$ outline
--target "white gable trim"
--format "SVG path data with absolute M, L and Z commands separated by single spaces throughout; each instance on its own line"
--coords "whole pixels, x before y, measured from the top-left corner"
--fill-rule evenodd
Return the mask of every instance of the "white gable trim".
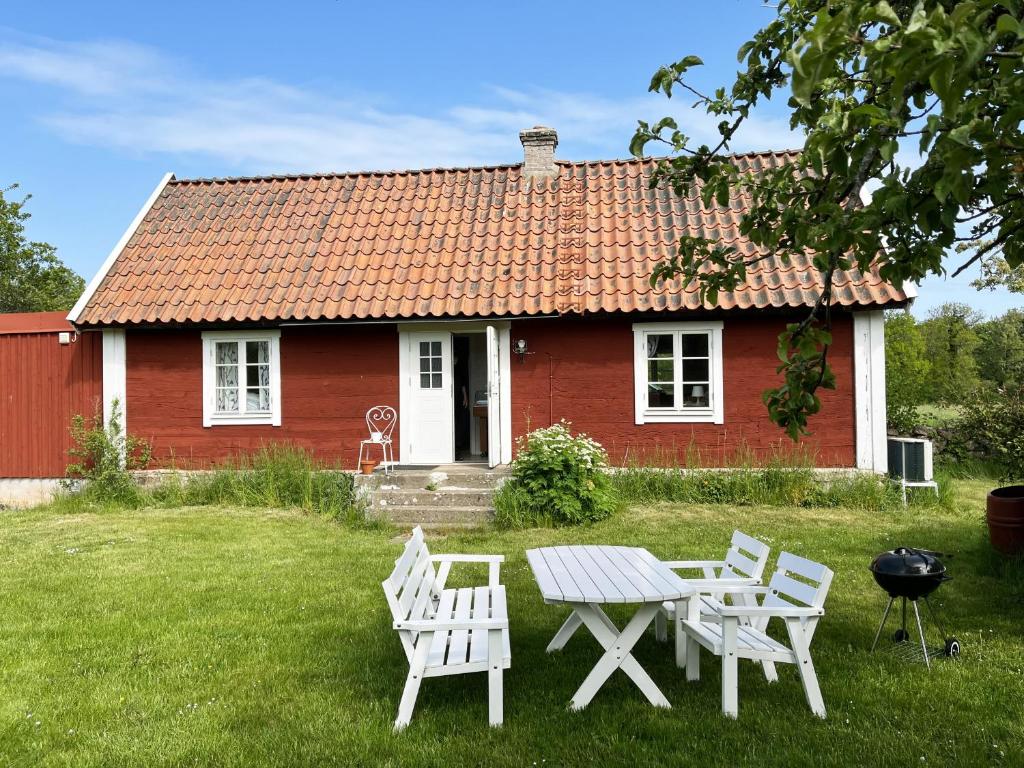
M 854 363 L 856 430 L 856 459 L 858 468 L 881 473 L 887 472 L 887 441 L 884 318 L 884 311 L 855 312 L 853 316 L 854 334 Z
M 79 317 L 133 234 L 137 230 L 143 219 L 164 189 L 169 181 L 174 178 L 174 173 L 166 173 L 155 189 L 103 263 L 99 270 L 88 284 L 84 292 L 67 316 L 67 320 L 72 323 L 77 323 Z

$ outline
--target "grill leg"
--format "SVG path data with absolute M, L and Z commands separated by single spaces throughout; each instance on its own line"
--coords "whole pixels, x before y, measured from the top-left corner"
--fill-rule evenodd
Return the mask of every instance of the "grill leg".
M 929 657 L 919 613 L 917 602 L 916 600 L 912 601 L 917 625 L 926 667 L 930 670 L 930 662 Z
M 902 612 L 901 627 L 903 631 L 904 640 L 908 636 L 906 631 L 907 611 L 907 600 L 904 596 L 902 599 Z
M 927 605 L 929 614 L 941 633 L 943 640 L 946 640 L 947 635 L 943 625 L 939 619 L 937 614 L 931 605 L 928 597 L 927 596 L 923 598 L 926 605 Z
M 878 641 L 886 623 L 895 599 L 891 597 L 885 610 L 871 647 L 871 653 L 875 650 Z

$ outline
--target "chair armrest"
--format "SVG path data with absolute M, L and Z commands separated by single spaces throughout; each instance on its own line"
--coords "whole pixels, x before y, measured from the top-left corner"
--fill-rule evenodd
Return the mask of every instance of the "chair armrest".
M 663 564 L 674 570 L 681 569 L 692 569 L 715 568 L 724 567 L 725 561 L 697 560 L 691 561 L 663 561 Z
M 397 630 L 415 631 L 419 632 L 430 631 L 469 630 L 479 629 L 483 630 L 500 629 L 509 629 L 508 619 L 425 619 L 397 622 L 393 622 L 393 628 Z
M 503 563 L 506 558 L 502 555 L 453 554 L 442 554 L 438 555 L 431 555 L 430 560 L 433 562 L 449 562 L 486 563 Z
M 500 564 L 505 561 L 504 555 L 452 554 L 441 554 L 439 555 L 431 555 L 430 560 L 440 564 L 437 576 L 436 589 L 444 589 L 452 564 L 457 562 L 466 563 L 488 563 L 488 586 L 493 588 L 500 584 Z
M 774 606 L 769 607 L 759 606 L 724 606 L 716 611 L 721 617 L 764 617 L 797 618 L 820 616 L 824 615 L 824 608 L 804 607 Z
M 717 592 L 730 595 L 740 595 L 744 594 L 755 595 L 762 595 L 768 593 L 768 587 L 755 584 L 750 585 L 746 585 L 729 586 L 728 584 L 716 585 L 711 591 Z
M 759 587 L 759 580 L 751 578 L 703 579 L 696 579 L 682 578 L 686 583 L 691 586 L 700 593 L 716 592 L 735 593 L 739 587 Z

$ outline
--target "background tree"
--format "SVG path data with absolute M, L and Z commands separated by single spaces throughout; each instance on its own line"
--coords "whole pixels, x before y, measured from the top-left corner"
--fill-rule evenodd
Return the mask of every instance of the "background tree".
M 1017 310 L 1010 310 L 1001 317 L 995 318 L 979 324 L 975 329 L 978 339 L 975 356 L 980 377 L 1001 390 L 1017 389 L 1024 385 L 1024 312 Z
M 907 434 L 920 423 L 917 407 L 932 400 L 932 366 L 928 356 L 925 341 L 920 326 L 909 312 L 894 311 L 887 313 L 885 325 L 886 352 L 886 390 L 888 425 L 898 433 Z
M 794 438 L 807 429 L 807 417 L 819 409 L 818 388 L 835 386 L 827 361 L 831 324 L 832 282 L 836 272 L 855 265 L 864 272 L 877 265 L 883 277 L 898 284 L 943 271 L 944 256 L 959 242 L 982 242 L 955 271 L 999 254 L 1015 270 L 1024 260 L 1024 45 L 1023 0 L 779 0 L 776 18 L 739 49 L 740 69 L 732 86 L 704 94 L 687 75 L 701 60 L 693 55 L 657 70 L 649 87 L 670 97 L 680 91 L 696 98 L 696 105 L 718 120 L 718 142 L 694 147 L 672 118 L 640 123 L 630 148 L 639 157 L 653 141 L 671 153 L 659 163 L 651 184 L 665 183 L 683 195 L 699 181 L 703 204 L 727 204 L 731 192 L 749 195 L 751 204 L 739 227 L 763 254 L 778 254 L 785 262 L 796 253 L 810 253 L 824 280 L 818 301 L 801 322 L 790 324 L 778 340 L 784 384 L 763 394 L 771 417 Z M 742 174 L 727 154 L 755 106 L 779 92 L 787 93 L 791 128 L 803 138 L 803 151 L 793 166 Z M 702 238 L 683 237 L 673 258 L 658 267 L 652 279 L 696 281 L 703 297 L 709 300 L 743 282 L 748 267 L 766 255 L 747 257 L 734 248 Z M 911 149 L 910 163 L 898 152 Z M 862 192 L 871 189 L 870 200 L 862 202 Z
M 964 303 L 946 303 L 930 312 L 928 320 L 921 327 L 927 355 L 932 369 L 932 398 L 934 402 L 952 405 L 961 405 L 980 385 L 978 366 L 974 356 L 980 342 L 976 328 L 982 319 L 982 315 Z
M 9 200 L 8 195 L 17 188 L 17 184 L 0 190 L 0 312 L 19 312 L 61 310 L 70 309 L 84 290 L 84 281 L 57 258 L 55 247 L 46 243 L 29 241 L 24 234 L 24 223 L 31 215 L 23 209 L 30 196 L 18 201 Z

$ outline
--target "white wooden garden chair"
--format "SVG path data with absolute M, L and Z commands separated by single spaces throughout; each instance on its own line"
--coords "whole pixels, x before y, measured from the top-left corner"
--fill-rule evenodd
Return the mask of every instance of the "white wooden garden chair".
M 503 720 L 503 671 L 510 667 L 511 659 L 505 588 L 499 582 L 499 568 L 505 557 L 498 555 L 430 555 L 422 530 L 417 526 L 388 578 L 382 584 L 393 617 L 393 628 L 397 630 L 410 666 L 394 727 L 400 731 L 410 722 L 422 678 L 477 672 L 487 672 L 489 693 L 489 721 L 492 726 L 501 725 Z M 452 565 L 457 562 L 489 564 L 488 585 L 474 588 L 447 589 L 445 585 Z
M 689 578 L 684 574 L 680 575 L 697 591 L 700 598 L 700 610 L 706 621 L 717 621 L 717 610 L 723 606 L 723 590 L 738 586 L 757 586 L 761 584 L 770 551 L 768 545 L 736 529 L 731 537 L 731 543 L 724 560 L 666 561 L 665 565 L 675 570 L 702 571 L 702 578 Z M 656 620 L 656 638 L 663 642 L 667 640 L 667 622 L 673 621 L 675 616 L 675 602 L 665 602 Z M 749 604 L 753 597 L 746 595 L 737 595 L 735 601 Z
M 796 664 L 810 708 L 815 715 L 824 718 L 826 713 L 809 649 L 819 619 L 824 615 L 824 604 L 834 573 L 824 565 L 785 552 L 780 555 L 777 569 L 767 587 L 734 587 L 727 590 L 730 595 L 763 595 L 760 604 L 722 605 L 717 611 L 716 622 L 701 615 L 700 604 L 695 597 L 682 602 L 676 614 L 676 663 L 685 664 L 687 680 L 699 680 L 699 655 L 701 646 L 722 658 L 722 708 L 725 715 L 735 718 L 738 714 L 738 659 Z M 766 629 L 771 618 L 780 618 L 785 624 L 789 640 L 789 647 L 767 635 Z M 773 670 L 764 666 L 770 681 L 778 680 Z
M 393 407 L 387 406 L 375 406 L 367 411 L 365 419 L 369 433 L 369 438 L 361 440 L 357 468 L 362 463 L 364 452 L 369 456 L 369 446 L 380 445 L 385 473 L 389 475 L 394 461 L 392 434 L 397 422 L 397 413 Z

